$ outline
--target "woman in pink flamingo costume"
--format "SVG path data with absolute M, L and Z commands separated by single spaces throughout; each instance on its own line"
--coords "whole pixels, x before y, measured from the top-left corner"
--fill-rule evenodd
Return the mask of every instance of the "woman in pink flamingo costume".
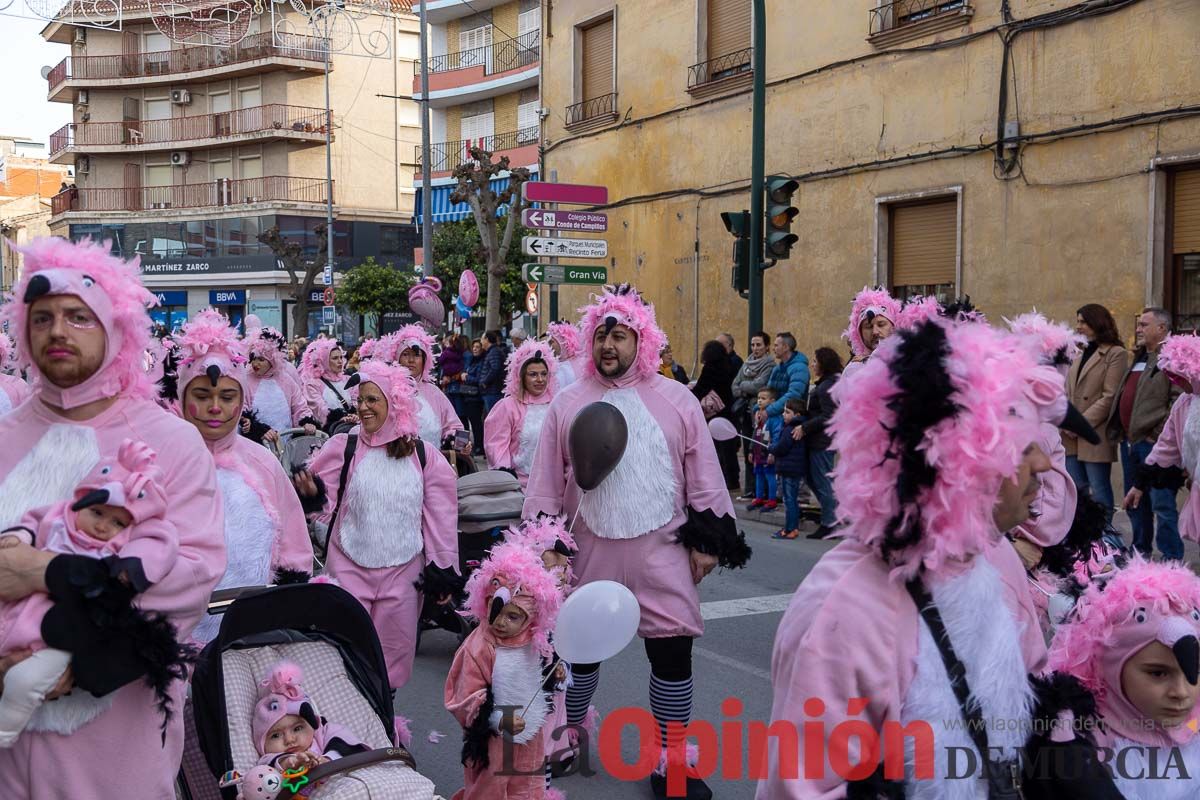
M 434 338 L 416 323 L 402 327 L 382 340 L 380 347 L 376 348 L 372 357 L 402 366 L 408 370 L 416 380 L 417 423 L 419 435 L 422 439 L 439 447 L 464 427 L 448 398 L 430 379 L 433 362 Z
M 506 469 L 514 471 L 523 489 L 528 482 L 529 473 L 550 403 L 557 392 L 556 372 L 562 367 L 551 354 L 546 343 L 532 340 L 525 343 L 508 357 L 504 398 L 493 407 L 485 422 L 485 438 L 484 445 L 489 465 L 493 469 Z
M 273 328 L 265 327 L 249 331 L 245 340 L 250 361 L 250 370 L 246 376 L 248 395 L 253 398 L 252 412 L 255 420 L 266 428 L 265 435 L 254 437 L 268 439 L 282 431 L 297 427 L 308 427 L 310 433 L 316 430 L 317 425 L 309 410 L 300 380 L 287 370 L 286 343 L 281 333 Z
M 354 399 L 346 384 L 350 377 L 344 373 L 345 352 L 334 339 L 318 339 L 308 345 L 302 357 L 300 373 L 309 410 L 325 431 L 330 432 L 343 420 L 350 424 L 357 424 L 357 419 L 354 413 Z
M 586 349 L 582 345 L 579 328 L 571 322 L 559 321 L 548 325 L 546 338 L 559 362 L 558 375 L 558 389 L 565 388 L 576 381 L 584 368 L 587 357 Z

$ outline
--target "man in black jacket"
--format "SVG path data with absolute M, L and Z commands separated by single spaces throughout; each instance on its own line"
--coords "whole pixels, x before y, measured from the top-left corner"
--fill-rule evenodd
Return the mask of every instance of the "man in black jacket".
M 485 416 L 501 398 L 505 377 L 505 363 L 507 356 L 507 350 L 498 331 L 487 331 L 484 336 L 481 343 L 485 352 L 480 377 L 481 396 L 483 400 Z

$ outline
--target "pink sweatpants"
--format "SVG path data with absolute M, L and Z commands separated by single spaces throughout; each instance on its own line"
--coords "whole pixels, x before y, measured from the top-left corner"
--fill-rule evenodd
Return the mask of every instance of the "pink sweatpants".
M 546 729 L 544 724 L 537 736 L 529 742 L 519 745 L 507 744 L 511 752 L 508 764 L 504 759 L 505 742 L 500 735 L 491 735 L 488 746 L 489 766 L 484 770 L 464 768 L 465 786 L 454 795 L 452 800 L 543 800 L 545 791 L 544 754 Z M 503 775 L 498 773 L 510 771 L 524 773 Z
M 335 578 L 346 591 L 355 596 L 366 609 L 374 624 L 381 643 L 387 667 L 389 682 L 393 691 L 402 688 L 411 676 L 416 647 L 417 633 L 423 597 L 413 584 L 420 578 L 425 560 L 423 551 L 404 565 L 378 569 L 364 568 L 354 563 L 335 542 L 330 545 L 326 567 L 329 574 Z

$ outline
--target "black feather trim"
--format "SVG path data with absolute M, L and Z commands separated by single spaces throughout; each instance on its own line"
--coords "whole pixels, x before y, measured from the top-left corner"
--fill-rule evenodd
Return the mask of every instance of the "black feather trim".
M 495 735 L 490 726 L 490 718 L 494 708 L 494 695 L 489 685 L 486 690 L 486 699 L 479 709 L 471 725 L 464 729 L 461 762 L 465 766 L 483 770 L 488 768 L 490 764 L 488 753 L 490 738 Z
M 1164 467 L 1147 463 L 1139 466 L 1136 474 L 1135 487 L 1144 492 L 1150 489 L 1167 489 L 1173 491 L 1178 491 L 1185 484 L 1186 474 L 1184 470 L 1176 466 Z
M 321 512 L 324 508 L 328 499 L 327 489 L 321 477 L 313 474 L 313 478 L 318 490 L 317 495 L 310 497 L 299 495 L 302 509 L 306 514 L 316 514 Z
M 699 512 L 690 505 L 687 509 L 687 519 L 679 528 L 676 541 L 688 549 L 717 557 L 719 566 L 730 568 L 742 568 L 749 562 L 752 551 L 745 539 L 745 534 L 737 529 L 735 516 L 719 516 L 709 508 Z
M 937 476 L 936 470 L 927 462 L 922 446 L 927 431 L 960 411 L 960 406 L 953 401 L 954 389 L 944 365 L 949 349 L 945 331 L 939 323 L 927 322 L 911 330 L 899 332 L 901 342 L 889 367 L 898 389 L 897 394 L 888 402 L 888 409 L 895 413 L 896 425 L 887 430 L 892 444 L 885 458 L 894 458 L 900 461 L 897 491 L 900 510 L 888 523 L 881 552 L 885 559 L 918 543 L 922 537 L 921 514 L 909 514 L 922 492 L 933 485 Z
M 869 778 L 857 781 L 849 781 L 847 787 L 846 800 L 904 800 L 906 794 L 903 782 L 886 779 L 883 774 L 883 764 L 880 764 Z
M 301 428 L 307 425 L 312 425 L 316 430 L 321 430 L 321 425 L 313 416 L 307 416 L 298 421 L 294 427 Z
M 278 586 L 294 584 L 303 584 L 308 583 L 311 578 L 311 574 L 302 570 L 296 570 L 280 568 L 274 572 L 274 584 Z
M 1105 534 L 1108 524 L 1104 506 L 1084 494 L 1078 498 L 1071 527 L 1063 541 L 1056 545 L 1043 549 L 1041 565 L 1059 577 L 1066 577 L 1070 575 L 1076 562 L 1090 556 L 1091 549 Z
M 465 585 L 465 579 L 450 569 L 444 569 L 430 562 L 424 568 L 421 575 L 414 583 L 415 588 L 424 594 L 427 599 L 434 602 L 447 595 L 451 595 L 454 599 L 456 606 L 462 598 Z
M 172 346 L 167 349 L 163 361 L 163 374 L 158 383 L 159 393 L 160 398 L 169 402 L 179 401 L 178 382 L 178 372 L 179 352 L 178 348 Z
M 980 317 L 980 313 L 977 307 L 973 304 L 969 295 L 965 295 L 957 298 L 943 309 L 942 316 L 955 321 L 977 321 Z
M 263 437 L 271 430 L 270 426 L 260 421 L 252 410 L 247 409 L 242 412 L 243 419 L 250 421 L 250 429 L 240 434 L 258 444 L 263 444 Z M 239 424 L 239 432 L 242 428 Z
M 1058 672 L 1043 676 L 1030 676 L 1030 682 L 1036 697 L 1036 703 L 1033 714 L 1033 730 L 1048 735 L 1060 712 L 1069 711 L 1073 713 L 1076 720 L 1082 721 L 1096 716 L 1096 708 L 1094 696 L 1075 676 Z M 1079 725 L 1075 728 L 1077 737 L 1088 737 L 1088 726 Z

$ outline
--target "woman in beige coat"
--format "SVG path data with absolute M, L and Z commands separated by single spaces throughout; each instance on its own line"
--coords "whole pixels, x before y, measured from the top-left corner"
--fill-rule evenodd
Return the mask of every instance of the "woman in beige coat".
M 1117 457 L 1118 441 L 1105 431 L 1105 423 L 1117 398 L 1121 380 L 1127 367 L 1128 353 L 1121 342 L 1114 319 L 1108 309 L 1098 304 L 1086 304 L 1077 311 L 1077 332 L 1086 337 L 1089 343 L 1071 366 L 1067 380 L 1069 398 L 1103 439 L 1099 445 L 1092 445 L 1067 432 L 1062 434 L 1066 455 L 1066 466 L 1080 493 L 1090 493 L 1091 497 L 1103 505 L 1110 521 L 1114 511 L 1114 498 L 1111 483 L 1111 468 Z

